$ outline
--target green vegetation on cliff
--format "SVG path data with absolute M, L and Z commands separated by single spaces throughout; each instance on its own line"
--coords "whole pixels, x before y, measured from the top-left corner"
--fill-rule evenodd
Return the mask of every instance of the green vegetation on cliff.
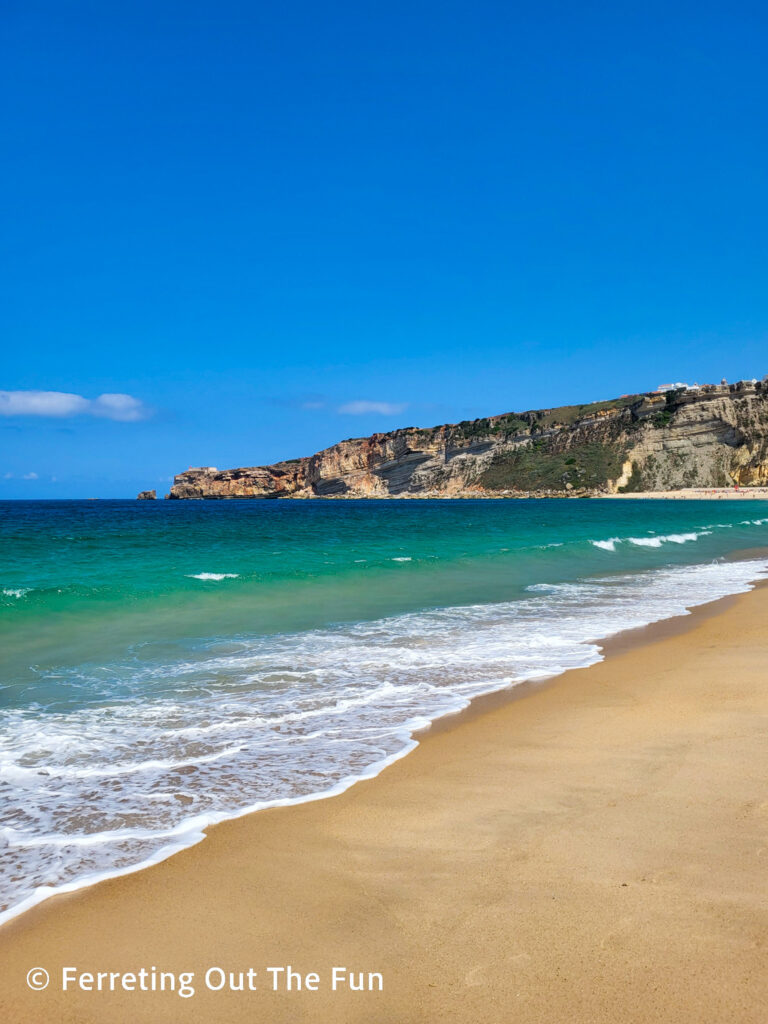
M 642 396 L 636 395 L 627 395 L 616 399 L 598 402 L 568 406 L 564 406 L 541 411 L 536 414 L 543 427 L 571 425 L 586 418 L 595 417 L 613 412 L 618 412 L 637 403 Z
M 552 440 L 542 439 L 513 451 L 499 453 L 476 481 L 487 490 L 564 490 L 570 483 L 574 489 L 603 487 L 620 476 L 627 446 L 609 446 L 596 441 L 575 444 L 564 450 L 555 450 Z

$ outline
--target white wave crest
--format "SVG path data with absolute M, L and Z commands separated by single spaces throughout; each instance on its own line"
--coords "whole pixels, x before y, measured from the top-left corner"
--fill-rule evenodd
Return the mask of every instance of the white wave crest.
M 206 581 L 220 581 L 224 579 L 230 579 L 239 578 L 239 574 L 231 573 L 218 573 L 202 572 L 204 573 L 192 574 L 187 574 L 187 578 L 196 579 Z
M 647 537 L 629 537 L 623 538 L 615 537 L 604 540 L 595 540 L 589 541 L 592 545 L 604 550 L 615 552 L 617 544 L 628 543 L 638 547 L 659 548 L 665 543 L 683 544 L 695 541 L 701 537 L 711 534 L 711 530 L 706 529 L 697 532 L 679 533 L 664 535 L 655 535 Z
M 621 538 L 616 537 L 605 540 L 595 540 L 589 541 L 592 545 L 600 549 L 612 552 L 614 552 L 616 544 L 621 542 Z
M 644 538 L 640 537 L 629 537 L 628 540 L 632 545 L 657 548 L 666 543 L 682 544 L 696 541 L 702 536 L 710 534 L 711 530 L 706 530 L 699 532 L 692 532 L 676 534 L 662 535 Z

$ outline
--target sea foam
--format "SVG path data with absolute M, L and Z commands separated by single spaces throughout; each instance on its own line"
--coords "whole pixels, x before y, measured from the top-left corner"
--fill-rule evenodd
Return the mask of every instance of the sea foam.
M 416 746 L 412 733 L 438 717 L 462 709 L 474 696 L 599 662 L 601 638 L 679 614 L 696 605 L 750 589 L 752 581 L 768 577 L 768 562 L 756 560 L 659 569 L 529 587 L 530 595 L 512 602 L 442 608 L 297 633 L 202 642 L 171 662 L 165 658 L 70 670 L 79 700 L 67 708 L 5 708 L 0 714 L 4 744 L 0 752 L 0 801 L 4 826 L 0 835 L 1 922 L 48 896 L 152 864 L 200 840 L 207 825 L 254 810 L 329 796 L 375 773 Z M 105 679 L 120 680 L 120 698 L 103 701 Z

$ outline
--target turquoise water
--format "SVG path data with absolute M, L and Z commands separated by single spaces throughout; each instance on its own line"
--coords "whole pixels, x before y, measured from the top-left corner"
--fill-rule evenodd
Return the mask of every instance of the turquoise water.
M 247 809 L 337 790 L 411 749 L 411 730 L 463 705 L 474 695 L 598 660 L 594 640 L 745 588 L 763 571 L 765 560 L 723 561 L 731 552 L 768 546 L 768 502 L 533 501 L 199 502 L 0 502 L 0 736 L 0 909 L 23 907 L 52 891 L 151 862 L 199 838 L 204 825 Z

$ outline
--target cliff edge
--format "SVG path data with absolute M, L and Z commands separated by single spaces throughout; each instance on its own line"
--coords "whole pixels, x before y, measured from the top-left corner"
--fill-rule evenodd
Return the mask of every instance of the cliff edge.
M 191 468 L 175 477 L 168 499 L 363 497 L 559 496 L 590 495 L 700 487 L 768 485 L 768 382 L 743 381 L 733 385 L 709 385 L 702 388 L 625 396 L 611 401 L 507 414 L 424 429 L 405 428 L 339 443 L 312 456 L 269 465 L 221 470 L 214 467 Z

